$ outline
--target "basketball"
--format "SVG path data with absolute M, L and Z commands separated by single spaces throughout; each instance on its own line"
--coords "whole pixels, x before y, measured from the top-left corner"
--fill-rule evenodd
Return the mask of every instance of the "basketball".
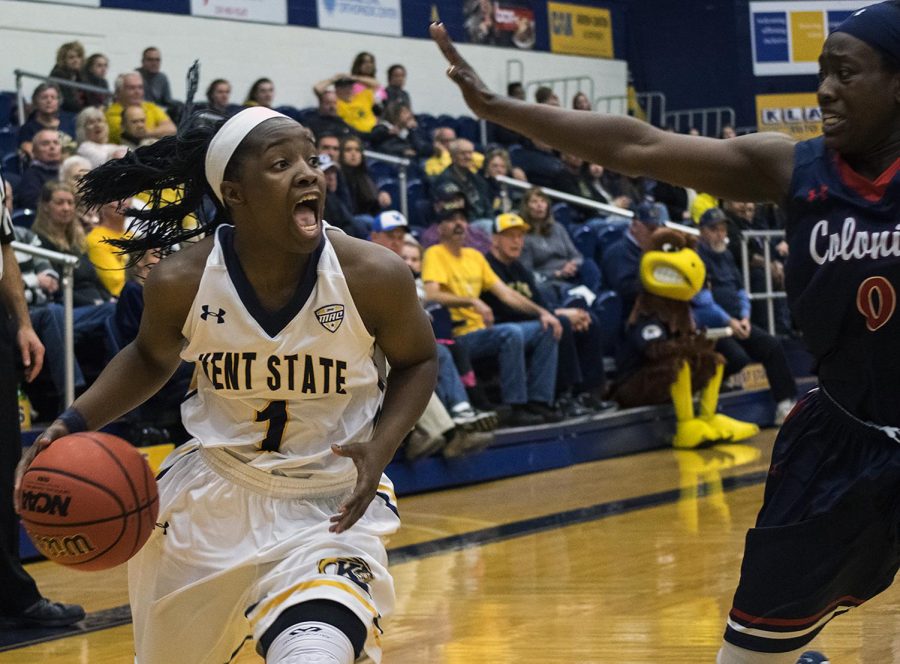
M 35 546 L 49 560 L 76 569 L 88 571 L 108 569 L 127 561 L 144 545 L 153 529 L 158 511 L 158 496 L 155 478 L 140 452 L 125 440 L 109 434 L 94 432 L 83 432 L 63 436 L 37 455 L 23 477 L 19 494 L 23 524 Z

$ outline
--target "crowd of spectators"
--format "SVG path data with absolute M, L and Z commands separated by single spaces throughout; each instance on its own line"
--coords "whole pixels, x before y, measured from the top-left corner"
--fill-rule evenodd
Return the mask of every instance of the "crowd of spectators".
M 195 105 L 224 118 L 254 104 L 279 109 L 313 131 L 327 185 L 326 220 L 349 234 L 375 242 L 404 257 L 418 280 L 423 304 L 433 318 L 442 372 L 427 425 L 413 432 L 406 451 L 411 459 L 441 449 L 448 457 L 482 448 L 496 425 L 529 426 L 609 410 L 606 367 L 616 352 L 625 321 L 640 287 L 636 267 L 651 232 L 666 219 L 695 225 L 710 206 L 728 235 L 727 254 L 737 275 L 744 268 L 740 234 L 747 229 L 778 228 L 778 212 L 748 203 L 713 201 L 687 189 L 618 174 L 491 124 L 483 136 L 475 123 L 414 113 L 404 64 L 391 64 L 382 87 L 373 53 L 361 52 L 349 68 L 314 84 L 318 105 L 307 109 L 276 105 L 276 85 L 265 76 L 253 82 L 242 104 L 232 102 L 232 85 L 226 78 L 215 78 Z M 14 208 L 35 211 L 32 229 L 21 228 L 21 240 L 81 258 L 75 277 L 76 387 L 81 388 L 92 376 L 79 363 L 92 357 L 85 350 L 130 337 L 122 321 L 134 321 L 140 278 L 129 278 L 127 260 L 103 241 L 126 236 L 129 223 L 121 211 L 141 201 L 121 201 L 97 210 L 83 210 L 78 201 L 77 182 L 86 171 L 175 132 L 186 107 L 173 96 L 160 49 L 150 46 L 142 50 L 139 67 L 116 74 L 110 90 L 108 57 L 98 53 L 88 56 L 76 40 L 60 46 L 51 77 L 97 87 L 92 92 L 44 81 L 34 89 L 28 113 L 19 123 L 18 168 L 6 170 Z M 753 359 L 764 362 L 780 402 L 794 397 L 771 340 L 758 341 L 766 323 L 764 307 L 715 304 L 724 287 L 715 283 L 698 305 L 698 322 L 733 327 L 736 341 L 722 346 L 731 374 Z M 23 275 L 35 326 L 48 348 L 47 382 L 59 398 L 62 388 L 60 266 L 23 257 Z M 752 241 L 747 260 L 754 289 L 770 279 L 780 286 L 787 244 Z M 548 189 L 634 212 L 634 217 L 575 205 L 555 205 Z M 405 193 L 400 191 L 396 168 L 366 155 L 368 150 L 408 161 Z M 537 103 L 562 104 L 552 87 L 537 87 L 533 97 Z M 579 91 L 570 102 L 573 109 L 591 112 L 591 100 Z M 777 307 L 779 333 L 791 333 L 789 316 Z M 512 82 L 507 94 L 524 99 L 525 87 Z M 403 193 L 409 201 L 408 218 L 397 212 Z M 530 185 L 519 189 L 502 182 L 503 175 Z M 152 265 L 150 257 L 141 257 L 141 275 Z M 718 253 L 707 251 L 703 260 L 718 258 Z

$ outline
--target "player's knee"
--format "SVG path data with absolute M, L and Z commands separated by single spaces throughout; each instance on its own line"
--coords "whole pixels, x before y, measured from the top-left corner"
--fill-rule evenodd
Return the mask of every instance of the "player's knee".
M 308 621 L 296 625 L 282 632 L 274 639 L 268 649 L 266 656 L 266 664 L 353 664 L 355 657 L 353 645 L 348 637 L 336 627 L 325 623 Z
M 320 648 L 329 643 L 340 645 L 346 643 L 348 656 L 347 663 L 353 662 L 361 653 L 367 637 L 367 628 L 357 615 L 347 607 L 337 602 L 326 600 L 312 600 L 286 607 L 259 640 L 258 652 L 265 657 L 267 663 L 289 664 L 315 662 L 344 664 L 345 659 L 309 659 L 316 651 L 304 651 L 306 647 Z M 292 650 L 284 650 L 289 646 L 308 659 L 297 659 Z M 337 655 L 344 656 L 344 648 L 337 648 Z M 295 658 L 284 659 L 288 654 Z

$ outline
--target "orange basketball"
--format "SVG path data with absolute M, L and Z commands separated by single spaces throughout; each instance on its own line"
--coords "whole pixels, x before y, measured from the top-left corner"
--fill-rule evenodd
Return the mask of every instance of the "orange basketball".
M 158 511 L 158 496 L 155 478 L 140 452 L 126 441 L 113 435 L 96 432 L 81 432 L 62 437 L 37 455 L 23 477 L 19 494 L 23 525 L 38 550 L 50 560 L 79 570 L 102 570 L 121 564 L 133 556 L 147 540 L 155 524 Z

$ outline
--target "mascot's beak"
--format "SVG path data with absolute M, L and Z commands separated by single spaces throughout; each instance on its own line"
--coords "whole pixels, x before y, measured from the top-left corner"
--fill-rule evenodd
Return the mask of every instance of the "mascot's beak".
M 704 263 L 697 253 L 688 247 L 675 250 L 655 250 L 644 252 L 640 265 L 640 277 L 645 291 L 661 297 L 681 301 L 690 301 L 701 289 L 704 283 L 706 274 Z

